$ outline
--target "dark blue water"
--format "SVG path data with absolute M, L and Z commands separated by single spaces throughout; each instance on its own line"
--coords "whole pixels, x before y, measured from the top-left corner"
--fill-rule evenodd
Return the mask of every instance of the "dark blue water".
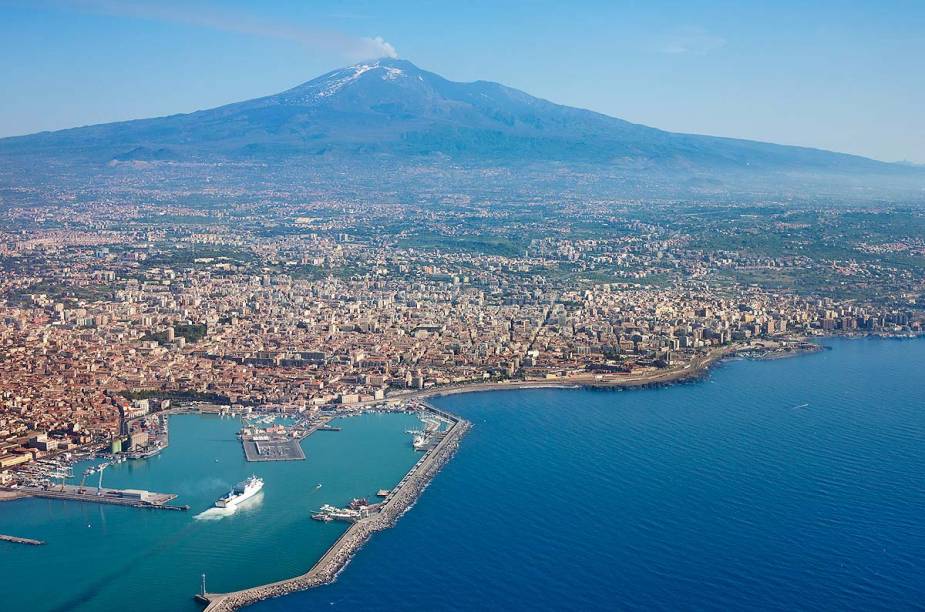
M 395 528 L 376 535 L 332 585 L 253 606 L 258 612 L 328 608 L 389 610 L 506 609 L 647 609 L 723 610 L 744 609 L 909 610 L 925 607 L 925 345 L 923 341 L 858 340 L 832 342 L 833 351 L 773 362 L 736 361 L 721 365 L 705 381 L 666 388 L 630 391 L 533 390 L 463 395 L 441 399 L 438 403 L 475 423 L 457 455 Z

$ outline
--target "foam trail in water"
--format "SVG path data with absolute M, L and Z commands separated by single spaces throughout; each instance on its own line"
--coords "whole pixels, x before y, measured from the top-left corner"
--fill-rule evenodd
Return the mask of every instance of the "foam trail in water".
M 236 511 L 236 507 L 224 508 L 212 507 L 193 517 L 196 520 L 220 520 L 223 518 L 233 515 Z

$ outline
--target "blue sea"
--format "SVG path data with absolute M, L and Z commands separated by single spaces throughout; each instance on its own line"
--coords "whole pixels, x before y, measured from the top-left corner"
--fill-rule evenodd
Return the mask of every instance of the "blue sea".
M 256 604 L 254 612 L 330 609 L 398 610 L 563 609 L 608 610 L 925 610 L 925 342 L 865 339 L 829 341 L 830 350 L 790 359 L 763 362 L 738 360 L 720 364 L 704 380 L 668 387 L 632 391 L 558 390 L 511 391 L 451 396 L 436 402 L 474 422 L 458 453 L 395 528 L 376 535 L 331 586 Z

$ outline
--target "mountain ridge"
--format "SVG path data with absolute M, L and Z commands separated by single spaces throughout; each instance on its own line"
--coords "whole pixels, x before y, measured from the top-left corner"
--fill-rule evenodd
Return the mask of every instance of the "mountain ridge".
M 382 157 L 410 160 L 450 159 L 466 163 L 514 164 L 536 162 L 595 164 L 632 170 L 696 173 L 823 172 L 919 175 L 922 169 L 819 149 L 722 137 L 669 132 L 584 109 L 560 105 L 492 81 L 455 82 L 421 69 L 407 60 L 378 59 L 335 70 L 279 93 L 187 113 L 93 125 L 0 139 L 0 155 L 78 161 L 95 164 L 141 161 L 147 162 L 265 160 L 324 157 L 363 159 Z

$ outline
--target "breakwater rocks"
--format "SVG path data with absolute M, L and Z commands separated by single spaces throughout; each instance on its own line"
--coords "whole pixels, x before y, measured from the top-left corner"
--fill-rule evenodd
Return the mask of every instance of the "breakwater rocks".
M 297 577 L 226 594 L 215 594 L 207 593 L 197 598 L 208 603 L 206 612 L 214 612 L 236 610 L 259 601 L 313 588 L 332 582 L 373 533 L 393 526 L 399 517 L 411 507 L 431 480 L 456 452 L 460 440 L 469 429 L 470 423 L 441 411 L 433 410 L 445 418 L 449 417 L 452 424 L 440 441 L 420 459 L 370 516 L 352 524 L 307 573 Z

